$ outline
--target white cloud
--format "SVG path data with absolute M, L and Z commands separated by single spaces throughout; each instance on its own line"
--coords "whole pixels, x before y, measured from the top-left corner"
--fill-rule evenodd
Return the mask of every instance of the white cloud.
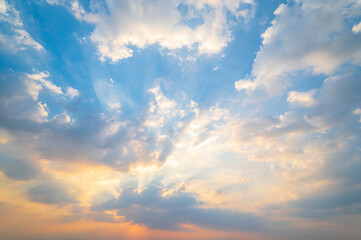
M 18 11 L 13 7 L 6 2 L 6 0 L 0 0 L 0 19 L 1 21 L 9 23 L 11 26 L 18 27 L 22 27 L 23 25 L 21 18 L 20 20 L 20 15 Z
M 47 104 L 45 103 L 40 102 L 36 102 L 38 106 L 38 112 L 35 112 L 32 117 L 36 122 L 43 122 L 47 121 L 48 113 L 47 108 Z
M 118 110 L 121 108 L 121 103 L 119 102 L 110 102 L 112 103 L 108 103 L 108 105 L 111 109 Z
M 359 108 L 358 108 L 354 110 L 354 114 L 359 115 L 361 115 L 361 109 Z
M 254 82 L 254 81 L 247 79 L 242 79 L 240 80 L 235 82 L 235 87 L 238 91 L 245 90 L 253 90 L 257 87 L 257 83 Z
M 256 85 L 257 87 L 264 86 L 267 91 L 270 95 L 277 95 L 287 88 L 285 82 L 289 81 L 289 77 L 291 73 L 304 70 L 309 71 L 315 74 L 324 74 L 329 75 L 334 73 L 342 64 L 347 62 L 352 64 L 361 65 L 361 35 L 353 33 L 351 28 L 347 24 L 348 20 L 361 16 L 361 5 L 355 0 L 340 0 L 326 1 L 306 0 L 298 0 L 293 3 L 281 4 L 274 13 L 276 17 L 272 22 L 272 24 L 262 35 L 263 40 L 261 48 L 254 61 L 252 72 L 252 78 L 254 82 L 252 89 Z
M 73 97 L 79 96 L 79 91 L 77 89 L 70 87 L 69 86 L 66 94 L 66 95 L 70 97 L 71 98 L 75 98 Z
M 39 94 L 40 90 L 46 89 L 51 92 L 57 94 L 57 95 L 66 96 L 71 99 L 72 99 L 77 96 L 79 96 L 79 92 L 78 90 L 74 88 L 69 86 L 66 93 L 64 93 L 62 89 L 51 81 L 49 78 L 50 77 L 50 73 L 46 71 L 44 72 L 40 72 L 32 74 L 26 74 L 27 78 L 27 80 L 28 90 L 34 100 L 37 101 Z
M 155 101 L 150 102 L 149 107 L 149 116 L 145 124 L 146 126 L 153 127 L 162 126 L 164 121 L 168 119 L 170 119 L 176 115 L 177 115 L 176 102 L 165 97 L 158 82 L 157 82 L 154 88 L 148 90 L 148 92 L 153 94 Z
M 59 5 L 65 2 L 65 0 L 46 0 L 47 3 L 51 5 Z
M 183 1 L 175 0 L 142 1 L 138 0 L 134 1 L 124 1 L 106 0 L 108 15 L 103 8 L 97 9 L 97 13 L 87 13 L 77 0 L 72 3 L 72 10 L 75 17 L 97 25 L 91 36 L 91 40 L 96 43 L 101 61 L 108 59 L 112 62 L 131 57 L 134 53 L 130 46 L 135 46 L 138 48 L 144 48 L 153 44 L 157 44 L 164 49 L 172 50 L 186 48 L 191 51 L 195 51 L 199 54 L 218 54 L 224 48 L 231 39 L 230 29 L 226 14 L 226 10 L 238 18 L 249 17 L 253 15 L 254 2 L 249 0 L 247 1 L 238 0 L 234 1 Z M 188 21 L 197 21 L 198 19 L 202 22 L 198 25 L 191 27 L 185 23 Z M 186 13 L 181 12 L 177 7 L 186 4 L 189 8 Z M 246 5 L 250 9 L 248 14 L 244 10 L 243 5 Z
M 65 113 L 60 113 L 62 114 L 58 114 L 53 117 L 53 121 L 57 124 L 62 125 L 67 124 L 71 122 L 71 119 L 69 115 Z
M 352 31 L 356 34 L 361 32 L 361 22 L 359 23 L 354 25 L 352 29 Z
M 5 14 L 7 10 L 7 2 L 6 4 L 5 0 L 0 0 L 0 12 L 1 14 Z
M 71 4 L 71 9 L 75 17 L 80 20 L 86 15 L 86 13 L 82 6 L 80 5 L 78 1 L 73 1 Z
M 289 102 L 298 106 L 302 106 L 309 107 L 315 104 L 315 99 L 313 98 L 316 91 L 315 89 L 314 89 L 307 92 L 301 92 L 293 91 L 289 92 L 287 99 L 287 102 Z
M 40 73 L 31 74 L 27 74 L 28 79 L 31 79 L 32 81 L 29 86 L 29 90 L 31 93 L 35 101 L 36 100 L 37 100 L 39 93 L 40 90 L 44 88 L 56 94 L 62 95 L 64 94 L 60 87 L 56 86 L 55 84 L 50 81 L 46 80 L 46 79 L 50 77 L 50 74 L 47 72 L 38 72 Z M 34 83 L 35 81 L 35 85 Z M 40 88 L 39 86 L 40 84 Z
M 361 122 L 361 109 L 359 108 L 358 108 L 354 110 L 353 114 L 358 115 L 360 117 L 359 122 Z
M 0 21 L 5 22 L 10 25 L 10 32 L 5 34 L 0 30 L 0 45 L 4 50 L 16 53 L 21 50 L 25 50 L 27 47 L 31 47 L 39 51 L 44 50 L 43 46 L 33 39 L 27 31 L 23 28 L 23 24 L 21 19 L 20 14 L 14 7 L 10 5 L 4 0 L 0 0 Z
M 32 47 L 36 49 L 37 50 L 43 50 L 43 46 L 41 45 L 33 39 L 31 37 L 29 34 L 29 33 L 22 29 L 15 29 L 14 32 L 17 33 L 13 35 L 13 40 L 14 40 L 16 45 L 18 46 L 22 46 L 23 45 Z M 20 48 L 21 51 L 24 48 Z

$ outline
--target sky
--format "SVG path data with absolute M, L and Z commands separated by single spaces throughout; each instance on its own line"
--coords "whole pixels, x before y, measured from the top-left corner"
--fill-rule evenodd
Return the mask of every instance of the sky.
M 4 240 L 184 240 L 234 240 L 359 240 L 361 232 L 361 0 L 0 0 L 0 238 Z

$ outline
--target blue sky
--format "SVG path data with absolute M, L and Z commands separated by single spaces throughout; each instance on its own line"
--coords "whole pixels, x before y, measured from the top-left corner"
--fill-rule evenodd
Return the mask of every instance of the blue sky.
M 0 186 L 0 236 L 5 239 L 88 239 L 351 239 L 359 239 L 360 212 L 361 128 L 361 2 L 357 0 L 295 0 L 291 1 L 223 0 L 120 0 L 34 0 L 24 1 L 0 0 Z M 22 226 L 18 232 L 13 226 Z

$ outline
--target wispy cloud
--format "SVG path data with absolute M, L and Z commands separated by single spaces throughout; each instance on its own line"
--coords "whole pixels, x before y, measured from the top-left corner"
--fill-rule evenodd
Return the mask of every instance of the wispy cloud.
M 21 18 L 20 19 L 20 14 L 13 6 L 6 2 L 6 0 L 0 0 L 0 23 L 10 26 L 10 31 L 6 33 L 0 30 L 0 46 L 2 50 L 9 51 L 15 53 L 22 50 L 26 49 L 27 47 L 31 47 L 39 51 L 44 50 L 43 46 L 33 39 L 30 35 L 24 28 L 23 22 Z

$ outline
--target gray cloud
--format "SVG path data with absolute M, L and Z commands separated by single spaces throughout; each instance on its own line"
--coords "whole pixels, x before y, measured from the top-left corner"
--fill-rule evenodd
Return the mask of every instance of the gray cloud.
M 297 200 L 292 200 L 279 204 L 271 204 L 264 209 L 267 211 L 284 211 L 287 216 L 302 218 L 319 219 L 325 220 L 333 216 L 340 215 L 361 214 L 361 188 L 359 184 L 361 180 L 360 172 L 361 170 L 361 156 L 360 152 L 355 145 L 357 142 L 352 141 L 342 148 L 330 153 L 325 159 L 325 162 L 321 169 L 314 175 L 310 175 L 299 180 L 306 184 L 307 182 L 324 181 L 328 181 L 329 183 L 318 189 L 307 194 L 300 193 Z
M 64 205 L 76 203 L 77 201 L 72 195 L 66 187 L 59 183 L 50 181 L 51 182 L 41 184 L 32 188 L 30 188 L 28 192 L 28 196 L 30 201 L 42 203 L 51 205 L 55 204 L 60 205 Z
M 2 154 L 0 152 L 0 170 L 9 178 L 16 180 L 20 180 L 24 181 L 36 178 L 40 173 L 40 171 L 34 163 L 27 160 L 12 157 L 8 155 Z
M 181 223 L 195 224 L 207 228 L 213 228 L 222 230 L 251 231 L 262 231 L 265 227 L 264 219 L 258 217 L 251 213 L 246 213 L 234 212 L 227 210 L 215 208 L 202 208 L 203 203 L 196 200 L 191 194 L 179 192 L 167 197 L 162 197 L 162 193 L 160 187 L 149 186 L 140 193 L 135 192 L 132 188 L 124 189 L 120 197 L 111 199 L 105 203 L 93 207 L 94 211 L 112 210 L 117 209 L 120 216 L 125 216 L 126 220 L 145 225 L 150 228 L 161 229 L 179 229 Z

